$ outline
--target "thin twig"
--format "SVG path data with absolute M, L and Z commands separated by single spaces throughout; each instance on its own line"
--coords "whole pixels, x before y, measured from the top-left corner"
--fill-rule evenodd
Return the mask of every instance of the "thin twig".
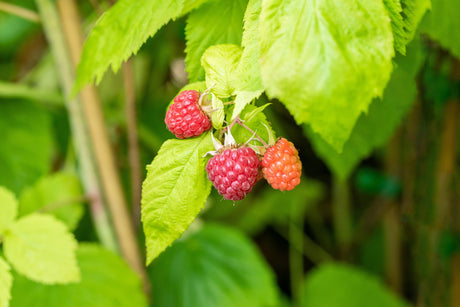
M 35 12 L 31 10 L 15 5 L 1 1 L 0 2 L 0 11 L 2 11 L 22 18 L 32 22 L 39 23 L 40 21 L 40 15 Z
M 125 94 L 125 105 L 127 126 L 128 146 L 128 152 L 130 169 L 132 202 L 133 219 L 135 227 L 139 229 L 141 212 L 141 168 L 139 152 L 139 147 L 137 127 L 136 104 L 135 90 L 133 68 L 132 61 L 130 60 L 123 65 L 123 75 Z
M 38 101 L 44 104 L 52 106 L 58 105 L 63 106 L 64 100 L 61 94 L 38 88 L 35 88 L 21 84 L 5 82 L 0 81 L 0 97 L 19 98 L 24 98 L 35 101 Z

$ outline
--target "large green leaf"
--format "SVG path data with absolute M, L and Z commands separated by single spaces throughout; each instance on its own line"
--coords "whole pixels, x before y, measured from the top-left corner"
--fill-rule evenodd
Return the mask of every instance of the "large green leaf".
M 241 55 L 242 51 L 239 46 L 232 44 L 222 44 L 209 47 L 202 56 L 201 61 L 202 67 L 204 68 L 206 75 L 206 84 L 208 88 L 212 86 L 211 91 L 220 98 L 225 98 L 234 95 L 236 86 L 238 82 L 237 68 Z
M 406 44 L 411 42 L 414 37 L 420 22 L 427 11 L 427 10 L 431 8 L 431 0 L 401 0 L 403 10 L 402 14 L 405 18 L 404 19 L 404 28 L 406 35 L 406 40 L 407 38 Z
M 187 20 L 186 31 L 187 46 L 186 49 L 186 69 L 189 74 L 189 80 L 193 82 L 204 79 L 204 71 L 200 64 L 200 60 L 203 54 L 211 45 L 220 44 L 235 44 L 240 45 L 242 36 L 243 20 L 244 13 L 248 0 L 235 0 L 231 1 L 223 0 L 215 0 L 207 3 L 195 11 L 191 12 Z
M 381 1 L 366 1 L 356 0 L 346 1 L 312 0 L 286 1 L 278 0 L 264 0 L 262 8 L 259 30 L 262 78 L 268 95 L 273 98 L 279 98 L 293 115 L 298 123 L 307 123 L 339 152 L 348 138 L 355 123 L 361 113 L 366 111 L 373 98 L 381 95 L 389 79 L 392 68 L 391 59 L 394 55 L 393 38 L 389 18 Z
M 428 34 L 432 38 L 438 41 L 443 47 L 448 49 L 451 53 L 460 58 L 460 32 L 456 29 L 460 29 L 460 2 L 456 0 L 433 0 L 431 11 L 427 13 L 421 24 L 421 31 Z
M 251 241 L 235 230 L 221 226 L 213 225 L 206 225 L 198 231 L 177 242 L 156 260 L 150 269 L 156 306 L 179 306 L 183 307 L 210 306 L 228 307 L 233 306 L 249 307 L 260 306 L 277 306 L 277 292 L 273 274 Z
M 133 272 L 123 260 L 113 253 L 93 244 L 83 244 L 78 247 L 77 254 L 78 264 L 81 269 L 81 282 L 67 285 L 46 285 L 28 280 L 24 277 L 16 275 L 13 284 L 11 307 L 113 307 L 143 307 L 147 306 L 146 299 L 143 294 L 139 277 Z
M 74 230 L 82 216 L 84 211 L 82 200 L 83 192 L 78 178 L 74 175 L 67 173 L 59 173 L 43 178 L 30 188 L 24 190 L 20 197 L 19 212 L 20 216 L 26 215 L 39 210 L 53 215 L 67 225 L 70 230 Z
M 17 194 L 20 192 L 23 187 L 31 185 L 39 178 L 48 172 L 50 166 L 53 146 L 50 119 L 48 115 L 44 109 L 30 102 L 14 100 L 6 101 L 0 99 L 0 130 L 2 133 L 2 140 L 0 144 L 0 184 L 8 188 Z
M 375 277 L 348 265 L 338 264 L 328 264 L 319 267 L 307 276 L 303 292 L 302 306 L 309 307 L 334 307 L 338 306 L 349 307 L 410 307 L 407 303 L 393 294 L 390 290 L 386 289 L 382 283 Z
M 402 8 L 400 0 L 383 0 L 383 2 L 388 11 L 388 13 L 391 19 L 391 23 L 394 39 L 394 44 L 395 50 L 402 54 L 405 54 L 405 48 L 407 39 L 406 38 L 406 34 L 404 30 L 404 25 L 403 18 L 401 14 L 403 9 Z
M 206 0 L 120 0 L 104 14 L 100 18 L 87 39 L 85 43 L 77 73 L 77 77 L 75 85 L 75 91 L 79 90 L 86 84 L 95 80 L 98 83 L 110 65 L 114 71 L 118 70 L 122 62 L 126 60 L 133 54 L 137 52 L 145 41 L 156 33 L 161 27 L 172 19 L 174 19 L 201 5 Z
M 13 282 L 13 278 L 10 271 L 10 267 L 6 261 L 1 257 L 0 258 L 0 307 L 7 307 L 9 306 L 9 302 L 11 298 L 11 290 Z
M 305 130 L 311 141 L 316 152 L 326 163 L 336 176 L 342 179 L 347 178 L 359 162 L 371 154 L 374 149 L 383 146 L 390 138 L 404 117 L 409 111 L 416 97 L 417 89 L 415 78 L 424 58 L 419 42 L 415 42 L 408 46 L 408 56 L 398 56 L 396 59 L 396 68 L 386 89 L 382 100 L 376 99 L 369 108 L 368 114 L 362 114 L 353 130 L 349 139 L 345 144 L 341 154 L 337 153 L 335 149 L 321 138 L 319 135 L 311 131 L 308 127 L 304 126 Z
M 155 258 L 185 231 L 199 213 L 210 191 L 211 183 L 207 178 L 205 168 L 207 159 L 203 158 L 205 153 L 214 150 L 209 132 L 199 137 L 183 140 L 169 140 L 164 143 L 153 161 L 147 168 L 147 177 L 143 183 L 142 194 L 142 218 L 144 231 L 146 239 L 147 263 L 149 263 Z
M 68 232 L 66 225 L 49 215 L 39 214 L 32 214 L 20 219 L 11 226 L 4 238 L 4 252 L 6 257 L 16 271 L 33 280 L 48 284 L 51 284 L 76 282 L 80 280 L 80 271 L 78 267 L 75 252 L 77 248 L 77 242 L 72 234 Z
M 235 107 L 233 111 L 232 120 L 244 109 L 245 105 L 249 103 L 260 96 L 264 90 L 261 77 L 259 60 L 260 56 L 259 45 L 259 20 L 262 4 L 262 0 L 250 0 L 247 7 L 244 17 L 244 29 L 242 39 L 242 46 L 244 47 L 238 67 L 238 77 L 239 83 L 236 90 Z
M 0 186 L 0 213 L 1 211 L 0 218 L 0 236 L 9 228 L 16 218 L 18 213 L 18 205 L 17 200 L 15 196 L 12 192 L 5 188 Z

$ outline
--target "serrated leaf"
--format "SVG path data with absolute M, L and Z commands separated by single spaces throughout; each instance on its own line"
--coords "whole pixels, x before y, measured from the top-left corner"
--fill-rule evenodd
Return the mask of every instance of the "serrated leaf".
M 119 256 L 94 244 L 81 244 L 77 251 L 78 264 L 81 269 L 81 282 L 65 285 L 45 285 L 40 283 L 36 283 L 21 276 L 15 276 L 13 288 L 12 292 L 13 296 L 11 303 L 11 307 L 103 307 L 107 306 L 128 307 L 144 307 L 148 306 L 146 299 L 142 291 L 140 279 Z
M 78 178 L 74 175 L 67 173 L 57 173 L 43 178 L 33 186 L 24 190 L 20 197 L 19 208 L 19 215 L 22 216 L 38 211 L 51 214 L 66 224 L 71 231 L 75 229 L 84 212 L 82 201 L 83 191 Z
M 8 101 L 0 99 L 0 130 L 2 133 L 2 140 L 0 144 L 0 185 L 5 186 L 18 195 L 22 188 L 32 184 L 42 176 L 48 173 L 51 163 L 53 143 L 50 117 L 44 109 L 36 104 L 29 102 L 17 100 L 10 100 Z
M 10 267 L 6 261 L 0 256 L 0 307 L 8 307 L 11 297 L 11 290 L 13 282 L 13 278 L 10 271 Z
M 222 44 L 209 47 L 204 53 L 201 59 L 201 64 L 205 71 L 206 77 L 206 84 L 208 88 L 212 87 L 211 92 L 218 96 L 220 98 L 225 98 L 234 95 L 236 86 L 239 81 L 238 80 L 237 68 L 241 55 L 242 51 L 240 47 L 232 44 Z
M 240 118 L 246 126 L 247 126 L 253 131 L 257 133 L 264 141 L 268 143 L 269 139 L 269 135 L 266 126 L 270 129 L 274 137 L 277 137 L 273 130 L 264 113 L 257 111 L 258 107 L 251 105 L 247 105 L 241 114 Z M 237 143 L 245 143 L 254 135 L 250 131 L 237 124 L 232 128 L 232 133 Z M 250 144 L 258 145 L 262 145 L 259 141 L 253 140 Z
M 200 61 L 203 54 L 211 45 L 224 44 L 233 44 L 240 45 L 242 36 L 243 18 L 244 13 L 248 0 L 235 0 L 231 1 L 221 0 L 215 0 L 204 4 L 198 9 L 191 12 L 187 20 L 186 31 L 186 39 L 187 43 L 186 50 L 186 70 L 189 75 L 189 81 L 194 82 L 200 80 L 204 80 L 204 72 Z
M 185 307 L 210 306 L 228 307 L 233 306 L 251 307 L 256 306 L 278 306 L 277 289 L 273 274 L 252 242 L 236 230 L 226 227 L 214 225 L 205 225 L 202 229 L 177 242 L 169 249 L 150 268 L 156 307 L 179 306 Z
M 75 252 L 77 248 L 77 242 L 74 237 L 67 229 L 66 225 L 49 215 L 39 214 L 32 214 L 20 219 L 12 225 L 4 238 L 4 252 L 6 257 L 16 271 L 30 279 L 47 284 L 62 284 L 80 281 L 80 273 L 77 263 Z
M 216 95 L 212 94 L 212 107 L 213 111 L 211 115 L 212 124 L 215 129 L 221 129 L 225 118 L 224 105 L 223 103 Z
M 456 0 L 437 0 L 432 2 L 432 9 L 427 13 L 420 26 L 422 32 L 427 34 L 433 39 L 439 42 L 441 46 L 447 49 L 454 55 L 460 59 L 460 35 L 458 31 L 453 29 L 460 29 L 460 2 Z
M 404 55 L 406 54 L 406 46 L 413 38 L 418 25 L 426 10 L 430 8 L 430 0 L 383 0 L 391 19 L 391 23 L 394 39 L 395 50 Z
M 211 189 L 211 183 L 207 178 L 205 167 L 207 159 L 203 158 L 205 153 L 214 150 L 209 132 L 199 137 L 182 140 L 169 140 L 164 143 L 153 161 L 147 168 L 147 176 L 143 184 L 142 193 L 142 221 L 146 239 L 147 259 L 147 265 L 155 258 L 185 231 L 199 213 Z
M 0 237 L 9 228 L 16 218 L 18 213 L 18 205 L 17 200 L 15 196 L 12 192 L 5 188 L 0 186 L 0 213 L 1 211 L 0 218 Z
M 260 20 L 260 42 L 262 79 L 269 97 L 278 98 L 283 102 L 299 124 L 307 123 L 339 152 L 350 134 L 360 114 L 366 111 L 373 98 L 381 95 L 389 79 L 392 68 L 391 59 L 394 55 L 393 38 L 389 18 L 381 1 L 367 1 L 353 0 L 349 1 L 309 0 L 294 1 L 266 0 L 263 4 Z
M 396 68 L 386 89 L 382 100 L 377 99 L 371 104 L 368 114 L 362 114 L 352 132 L 349 139 L 345 144 L 341 154 L 337 153 L 335 149 L 326 142 L 318 135 L 305 126 L 305 131 L 312 143 L 315 151 L 325 162 L 334 174 L 341 179 L 346 179 L 360 161 L 370 155 L 373 150 L 386 144 L 404 117 L 409 111 L 415 99 L 417 91 L 417 87 L 415 77 L 419 70 L 424 58 L 419 43 L 415 42 L 407 47 L 408 52 L 407 56 L 397 56 L 396 61 Z
M 110 9 L 101 16 L 87 38 L 82 52 L 81 61 L 78 66 L 76 81 L 74 87 L 74 92 L 78 92 L 84 85 L 93 81 L 100 82 L 105 71 L 111 66 L 115 72 L 119 69 L 123 61 L 126 61 L 131 55 L 136 53 L 149 37 L 152 37 L 162 26 L 171 20 L 187 12 L 184 8 L 184 0 L 119 0 Z M 191 1 L 190 5 L 185 6 L 193 9 L 202 1 L 194 4 L 195 1 Z
M 409 305 L 386 288 L 380 280 L 373 276 L 348 265 L 340 264 L 327 264 L 321 266 L 308 275 L 303 290 L 303 295 L 302 306 L 328 307 L 335 306 L 358 307 L 370 306 L 375 307 L 409 307 Z
M 264 90 L 261 77 L 259 60 L 260 56 L 259 45 L 259 20 L 262 4 L 262 0 L 250 0 L 247 7 L 244 17 L 244 29 L 242 39 L 243 52 L 238 67 L 238 78 L 239 82 L 237 86 L 235 102 L 235 107 L 231 119 L 233 119 L 244 109 L 245 105 L 256 99 L 262 94 Z

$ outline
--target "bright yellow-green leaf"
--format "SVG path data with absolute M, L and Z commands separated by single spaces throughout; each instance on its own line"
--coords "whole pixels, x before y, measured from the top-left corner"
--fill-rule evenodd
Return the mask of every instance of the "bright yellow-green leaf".
M 77 254 L 78 264 L 81 269 L 81 282 L 62 285 L 45 285 L 41 283 L 37 283 L 16 274 L 15 278 L 12 293 L 11 307 L 110 307 L 114 306 L 119 307 L 144 307 L 148 306 L 145 296 L 142 291 L 141 283 L 140 279 L 119 256 L 94 244 L 83 244 L 78 247 Z
M 1 257 L 0 258 L 0 307 L 8 307 L 11 297 L 11 290 L 13 282 L 13 278 L 10 271 L 10 267 L 6 261 Z
M 174 139 L 166 141 L 162 146 L 154 160 L 147 168 L 147 176 L 143 184 L 142 193 L 142 219 L 145 236 L 147 253 L 147 265 L 153 260 L 186 230 L 198 214 L 203 206 L 211 188 L 211 183 L 207 178 L 205 167 L 207 159 L 203 157 L 206 152 L 214 150 L 209 132 L 199 137 L 181 140 Z
M 20 217 L 40 210 L 44 213 L 50 213 L 63 222 L 68 226 L 70 230 L 74 230 L 82 216 L 84 211 L 82 201 L 83 191 L 78 178 L 74 175 L 67 173 L 59 173 L 43 178 L 33 186 L 24 190 L 20 197 L 19 212 Z
M 6 257 L 16 271 L 32 280 L 48 284 L 62 284 L 80 281 L 80 274 L 76 257 L 77 242 L 74 237 L 67 229 L 66 225 L 49 215 L 35 213 L 22 218 L 11 225 L 7 234 L 4 238 L 4 252 Z
M 211 115 L 212 124 L 215 129 L 219 129 L 222 128 L 225 117 L 224 106 L 223 102 L 217 96 L 213 94 L 212 97 L 212 110 L 213 108 Z
M 211 92 L 221 98 L 225 98 L 234 95 L 236 86 L 239 81 L 237 71 L 238 64 L 241 56 L 242 50 L 239 46 L 231 44 L 223 44 L 219 45 L 215 45 L 208 48 L 203 55 L 201 59 L 201 63 L 206 75 L 206 84 L 208 88 L 212 87 Z
M 17 217 L 18 205 L 17 200 L 15 196 L 12 192 L 5 188 L 0 186 L 0 213 L 1 211 L 0 218 L 0 237 L 6 231 Z
M 186 38 L 187 42 L 186 53 L 186 71 L 188 72 L 190 81 L 195 82 L 199 80 L 204 80 L 204 72 L 200 61 L 203 54 L 211 45 L 224 44 L 233 44 L 240 45 L 242 37 L 243 25 L 243 16 L 248 0 L 214 0 L 204 4 L 198 9 L 191 12 L 187 20 L 186 31 Z
M 263 0 L 259 30 L 262 79 L 266 90 L 270 98 L 279 98 L 286 106 L 298 123 L 307 123 L 339 152 L 348 138 L 360 114 L 366 112 L 373 98 L 381 95 L 389 79 L 392 69 L 391 59 L 394 55 L 393 38 L 389 17 L 382 1 L 372 1 L 352 0 L 346 1 L 312 0 L 285 1 L 281 0 Z

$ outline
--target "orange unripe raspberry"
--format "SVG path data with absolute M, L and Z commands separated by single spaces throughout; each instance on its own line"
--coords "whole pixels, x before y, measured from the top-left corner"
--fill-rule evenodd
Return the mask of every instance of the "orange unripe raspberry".
M 262 170 L 264 177 L 273 188 L 283 191 L 289 191 L 291 190 L 300 183 L 302 165 L 299 157 L 298 152 L 292 143 L 283 138 L 279 138 L 275 145 L 269 147 L 265 153 L 262 162 Z

